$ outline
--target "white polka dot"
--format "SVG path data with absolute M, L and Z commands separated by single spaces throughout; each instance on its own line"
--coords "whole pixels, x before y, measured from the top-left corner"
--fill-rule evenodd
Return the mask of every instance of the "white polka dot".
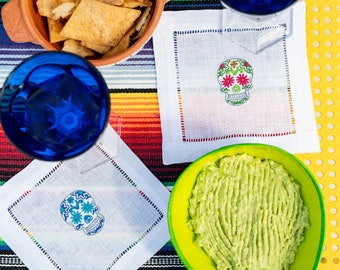
M 332 147 L 329 147 L 328 150 L 328 152 L 333 154 L 335 151 L 336 150 Z
M 328 94 L 332 94 L 333 93 L 333 89 L 329 87 L 326 89 Z
M 307 159 L 308 160 L 304 160 L 304 164 L 308 166 L 311 165 L 311 161 Z
M 326 138 L 330 141 L 333 142 L 335 140 L 334 136 L 330 135 Z
M 337 175 L 336 174 L 334 171 L 330 171 L 329 174 L 330 177 L 333 178 Z
M 332 59 L 332 54 L 331 53 L 327 53 L 325 54 L 326 58 L 330 59 L 331 57 Z
M 326 76 L 326 80 L 329 82 L 332 82 L 333 81 L 333 77 L 331 76 Z
M 332 70 L 333 68 L 334 67 L 330 64 L 327 64 L 326 67 L 327 70 Z
M 334 116 L 334 112 L 329 111 L 328 113 L 327 111 L 327 115 L 329 118 L 333 118 Z
M 329 198 L 331 202 L 336 202 L 337 201 L 337 197 L 333 195 L 332 194 Z
M 328 129 L 333 130 L 334 128 L 334 124 L 330 123 L 328 123 L 327 126 Z
M 337 209 L 333 207 L 331 208 L 330 209 L 330 213 L 332 214 L 336 214 L 337 213 Z
M 338 234 L 336 232 L 332 232 L 331 235 L 332 238 L 334 239 L 338 238 Z
M 331 190 L 335 190 L 336 188 L 336 184 L 332 183 L 330 184 L 329 185 L 329 186 Z
M 321 178 L 321 176 L 322 178 L 324 174 L 322 173 L 324 172 L 319 171 L 317 173 L 316 171 L 316 176 Z
M 333 100 L 329 99 L 328 101 L 327 99 L 327 103 L 330 107 L 331 106 L 334 104 Z
M 331 159 L 328 161 L 329 165 L 333 165 L 331 166 L 335 165 L 335 160 Z

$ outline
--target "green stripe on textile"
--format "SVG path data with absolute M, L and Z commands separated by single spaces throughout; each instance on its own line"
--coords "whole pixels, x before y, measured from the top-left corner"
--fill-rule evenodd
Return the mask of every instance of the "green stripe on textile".
M 1 247 L 6 246 L 7 248 L 7 244 L 0 238 L 0 250 L 1 248 Z
M 161 182 L 166 186 L 173 186 L 174 184 L 174 182 L 170 182 L 164 181 L 165 182 Z M 0 184 L 1 186 L 1 182 Z
M 1 181 L 0 182 L 0 186 L 1 186 L 6 182 Z

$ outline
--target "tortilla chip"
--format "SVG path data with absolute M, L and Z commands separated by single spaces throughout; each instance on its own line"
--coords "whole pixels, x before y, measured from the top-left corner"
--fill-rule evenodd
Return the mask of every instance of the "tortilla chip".
M 135 27 L 135 28 L 137 32 L 131 39 L 131 41 L 135 41 L 141 37 L 148 25 L 151 19 L 151 9 L 152 8 L 148 7 L 136 22 Z M 148 9 L 150 10 L 147 10 Z
M 60 34 L 69 38 L 93 43 L 109 45 L 115 47 L 123 37 L 128 30 L 132 27 L 136 19 L 140 16 L 141 12 L 140 10 L 119 7 L 92 0 L 82 0 L 77 7 L 69 19 Z
M 118 6 L 122 6 L 124 2 L 124 0 L 97 0 L 97 1 L 112 5 Z
M 57 42 L 64 41 L 66 38 L 60 34 L 61 31 L 64 26 L 61 20 L 54 20 L 50 18 L 47 18 L 49 33 L 49 39 L 51 43 L 55 43 Z
M 147 7 L 143 12 L 141 16 L 137 19 L 135 23 L 135 28 L 137 32 L 138 30 L 138 32 L 142 29 L 143 25 L 145 25 L 146 22 L 148 17 L 149 17 L 151 11 L 151 7 Z
M 112 46 L 99 44 L 87 42 L 82 41 L 81 44 L 86 47 L 99 53 L 104 54 L 112 48 L 110 47 Z
M 130 40 L 131 35 L 135 32 L 135 29 L 133 28 L 131 28 L 125 35 L 121 40 L 117 46 L 112 48 L 108 52 L 104 54 L 102 58 L 105 58 L 113 56 L 118 54 L 128 49 L 128 48 L 130 44 L 131 38 Z
M 77 54 L 78 55 L 84 57 L 93 56 L 95 55 L 94 51 L 91 50 L 82 45 L 81 44 L 79 41 L 71 39 L 69 39 L 64 41 L 64 45 L 62 49 L 62 51 L 65 51 Z
M 140 0 L 125 0 L 123 5 L 121 6 L 129 8 L 146 7 L 148 7 L 152 6 L 152 2 L 148 0 L 138 1 Z
M 52 10 L 58 6 L 59 4 L 58 0 L 37 0 L 36 4 L 38 9 L 38 13 L 42 16 L 44 16 L 52 19 L 56 19 L 53 14 Z
M 68 18 L 72 13 L 76 5 L 74 2 L 64 2 L 52 10 L 53 15 L 54 13 L 54 18 L 60 19 L 61 18 Z

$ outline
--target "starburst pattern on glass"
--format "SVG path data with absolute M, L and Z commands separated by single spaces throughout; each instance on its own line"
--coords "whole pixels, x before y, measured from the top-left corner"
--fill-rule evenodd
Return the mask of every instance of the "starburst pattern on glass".
M 36 158 L 47 160 L 59 160 L 69 158 L 79 154 L 88 149 L 94 143 L 105 127 L 108 120 L 110 105 L 110 101 L 106 83 L 97 69 L 87 61 L 70 53 L 58 52 L 47 52 L 33 56 L 16 67 L 4 84 L 1 102 L 1 109 L 0 113 L 2 126 L 7 136 L 18 149 Z

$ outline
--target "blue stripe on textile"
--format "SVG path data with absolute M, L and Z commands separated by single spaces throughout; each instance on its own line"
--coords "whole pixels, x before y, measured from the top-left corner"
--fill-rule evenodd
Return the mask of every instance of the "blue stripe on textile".
M 138 53 L 127 60 L 121 63 L 108 67 L 100 67 L 98 68 L 102 74 L 108 84 L 109 88 L 113 89 L 117 88 L 121 89 L 130 88 L 139 89 L 156 88 L 156 72 L 154 56 L 153 51 L 152 40 L 150 40 Z
M 176 10 L 174 11 L 185 10 L 192 10 L 213 9 L 221 9 L 222 7 L 220 0 L 171 0 L 165 5 L 165 11 L 169 11 Z
M 7 250 L 11 250 L 10 247 L 5 244 L 0 243 L 0 251 L 3 250 L 1 251 Z

